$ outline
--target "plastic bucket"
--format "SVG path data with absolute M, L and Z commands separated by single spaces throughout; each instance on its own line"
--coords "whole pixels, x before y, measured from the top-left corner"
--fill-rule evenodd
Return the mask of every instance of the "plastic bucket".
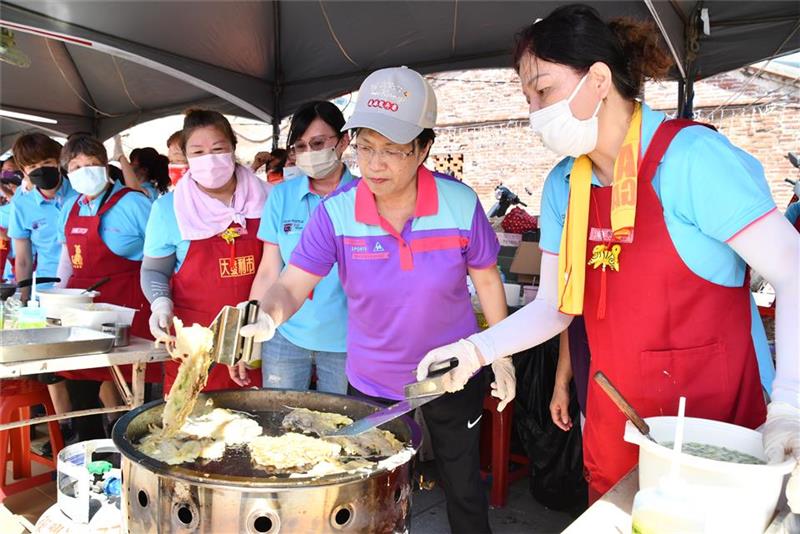
M 794 467 L 795 461 L 791 459 L 778 464 L 766 465 L 740 464 L 707 459 L 681 453 L 679 460 L 680 464 L 679 478 L 689 489 L 693 497 L 702 501 L 708 506 L 708 517 L 713 519 L 713 532 L 763 532 L 773 517 L 785 477 Z M 685 417 L 684 443 L 694 442 L 723 447 L 751 455 L 766 461 L 760 432 L 743 427 L 713 420 Z M 624 441 L 639 445 L 639 489 L 656 488 L 661 479 L 669 474 L 672 458 L 672 449 L 649 441 L 630 422 L 626 422 Z M 645 419 L 650 427 L 652 437 L 660 443 L 672 442 L 677 417 L 653 417 Z

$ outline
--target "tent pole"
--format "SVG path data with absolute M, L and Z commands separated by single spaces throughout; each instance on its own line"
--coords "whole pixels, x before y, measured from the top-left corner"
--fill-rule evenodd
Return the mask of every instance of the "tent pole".
M 682 108 L 681 118 L 692 119 L 694 118 L 693 104 L 694 94 L 694 82 L 693 77 L 691 74 L 686 81 L 684 92 L 684 100 Z M 690 73 L 694 70 L 690 67 Z
M 280 0 L 273 0 L 273 7 L 274 29 L 273 33 L 274 41 L 274 73 L 272 123 L 272 150 L 278 148 L 280 133 L 280 125 L 282 117 L 280 106 L 281 102 L 282 82 L 281 49 L 281 35 Z
M 694 119 L 693 103 L 694 97 L 694 81 L 697 76 L 697 65 L 696 61 L 700 51 L 701 12 L 703 4 L 702 0 L 696 4 L 692 13 L 689 18 L 685 28 L 685 42 L 686 58 L 685 73 L 683 82 L 679 87 L 679 96 L 680 100 L 679 113 L 679 118 Z
M 683 65 L 682 60 L 661 17 L 652 0 L 644 0 L 644 3 L 651 14 L 675 62 L 675 65 L 678 70 L 681 77 L 685 78 L 687 75 Z M 676 12 L 680 15 L 682 15 L 682 11 L 676 8 Z

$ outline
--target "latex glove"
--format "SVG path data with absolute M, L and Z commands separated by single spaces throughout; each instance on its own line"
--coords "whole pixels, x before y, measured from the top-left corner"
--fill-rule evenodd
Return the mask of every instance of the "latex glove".
M 549 407 L 552 421 L 559 428 L 564 431 L 569 431 L 572 427 L 573 423 L 569 415 L 569 386 L 556 384 L 553 393 Z
M 118 134 L 113 137 L 113 150 L 111 159 L 114 161 L 119 161 L 124 155 L 122 144 L 121 136 Z
M 252 337 L 254 342 L 261 343 L 269 340 L 275 335 L 276 327 L 274 320 L 263 310 L 259 309 L 256 321 L 241 328 L 240 333 L 243 337 Z M 236 308 L 245 308 L 249 301 L 245 301 L 238 304 Z
M 437 362 L 446 361 L 452 358 L 457 358 L 459 362 L 458 366 L 444 375 L 443 382 L 446 391 L 451 392 L 461 390 L 472 376 L 485 364 L 475 344 L 462 339 L 457 342 L 434 349 L 426 354 L 417 367 L 417 381 L 424 380 L 428 375 L 430 366 Z
M 767 419 L 762 431 L 764 448 L 769 463 L 779 463 L 791 457 L 800 462 L 800 409 L 785 402 L 771 402 L 768 407 Z M 786 490 L 786 494 L 789 505 L 793 513 L 800 513 L 800 468 L 795 467 Z
M 512 361 L 510 357 L 505 357 L 494 361 L 491 365 L 495 377 L 495 381 L 491 383 L 491 395 L 499 399 L 497 411 L 502 412 L 505 407 L 515 398 L 516 388 L 515 369 Z
M 795 514 L 800 514 L 800 463 L 798 463 L 794 469 L 787 484 L 786 491 L 787 502 L 791 511 Z
M 151 313 L 149 321 L 149 325 L 150 331 L 156 342 L 170 343 L 174 342 L 174 338 L 169 332 L 173 317 L 173 304 L 172 300 L 166 297 L 157 297 L 151 304 Z

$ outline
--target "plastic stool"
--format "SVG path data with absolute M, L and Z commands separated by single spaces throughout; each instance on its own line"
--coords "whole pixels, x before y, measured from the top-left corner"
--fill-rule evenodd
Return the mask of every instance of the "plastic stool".
M 55 470 L 57 455 L 64 445 L 58 421 L 47 422 L 52 453 L 52 458 L 47 458 L 31 452 L 30 447 L 30 428 L 26 426 L 13 429 L 0 431 L 0 467 L 2 471 L 0 481 L 0 503 L 8 496 L 49 482 L 53 479 L 51 471 L 34 476 L 31 469 L 33 460 Z M 56 415 L 47 386 L 33 379 L 0 380 L 0 424 L 30 419 L 32 406 L 43 405 L 47 415 Z M 13 476 L 16 481 L 12 483 L 7 481 L 7 463 L 10 459 L 13 463 Z
M 489 503 L 491 507 L 500 508 L 506 506 L 508 495 L 508 485 L 528 475 L 529 458 L 525 455 L 511 454 L 510 449 L 510 442 L 513 419 L 514 403 L 509 403 L 502 412 L 496 412 L 499 400 L 487 393 L 483 403 L 483 418 L 481 428 L 481 474 L 484 479 L 491 477 L 491 486 Z M 511 462 L 520 465 L 514 470 L 509 469 Z

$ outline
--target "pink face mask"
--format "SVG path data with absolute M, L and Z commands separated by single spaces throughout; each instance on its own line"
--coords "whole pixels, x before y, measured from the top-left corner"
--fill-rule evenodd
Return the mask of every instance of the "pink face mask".
M 217 189 L 223 186 L 230 180 L 234 173 L 235 165 L 232 152 L 222 154 L 210 154 L 189 158 L 188 160 L 191 177 L 200 185 L 207 189 Z

